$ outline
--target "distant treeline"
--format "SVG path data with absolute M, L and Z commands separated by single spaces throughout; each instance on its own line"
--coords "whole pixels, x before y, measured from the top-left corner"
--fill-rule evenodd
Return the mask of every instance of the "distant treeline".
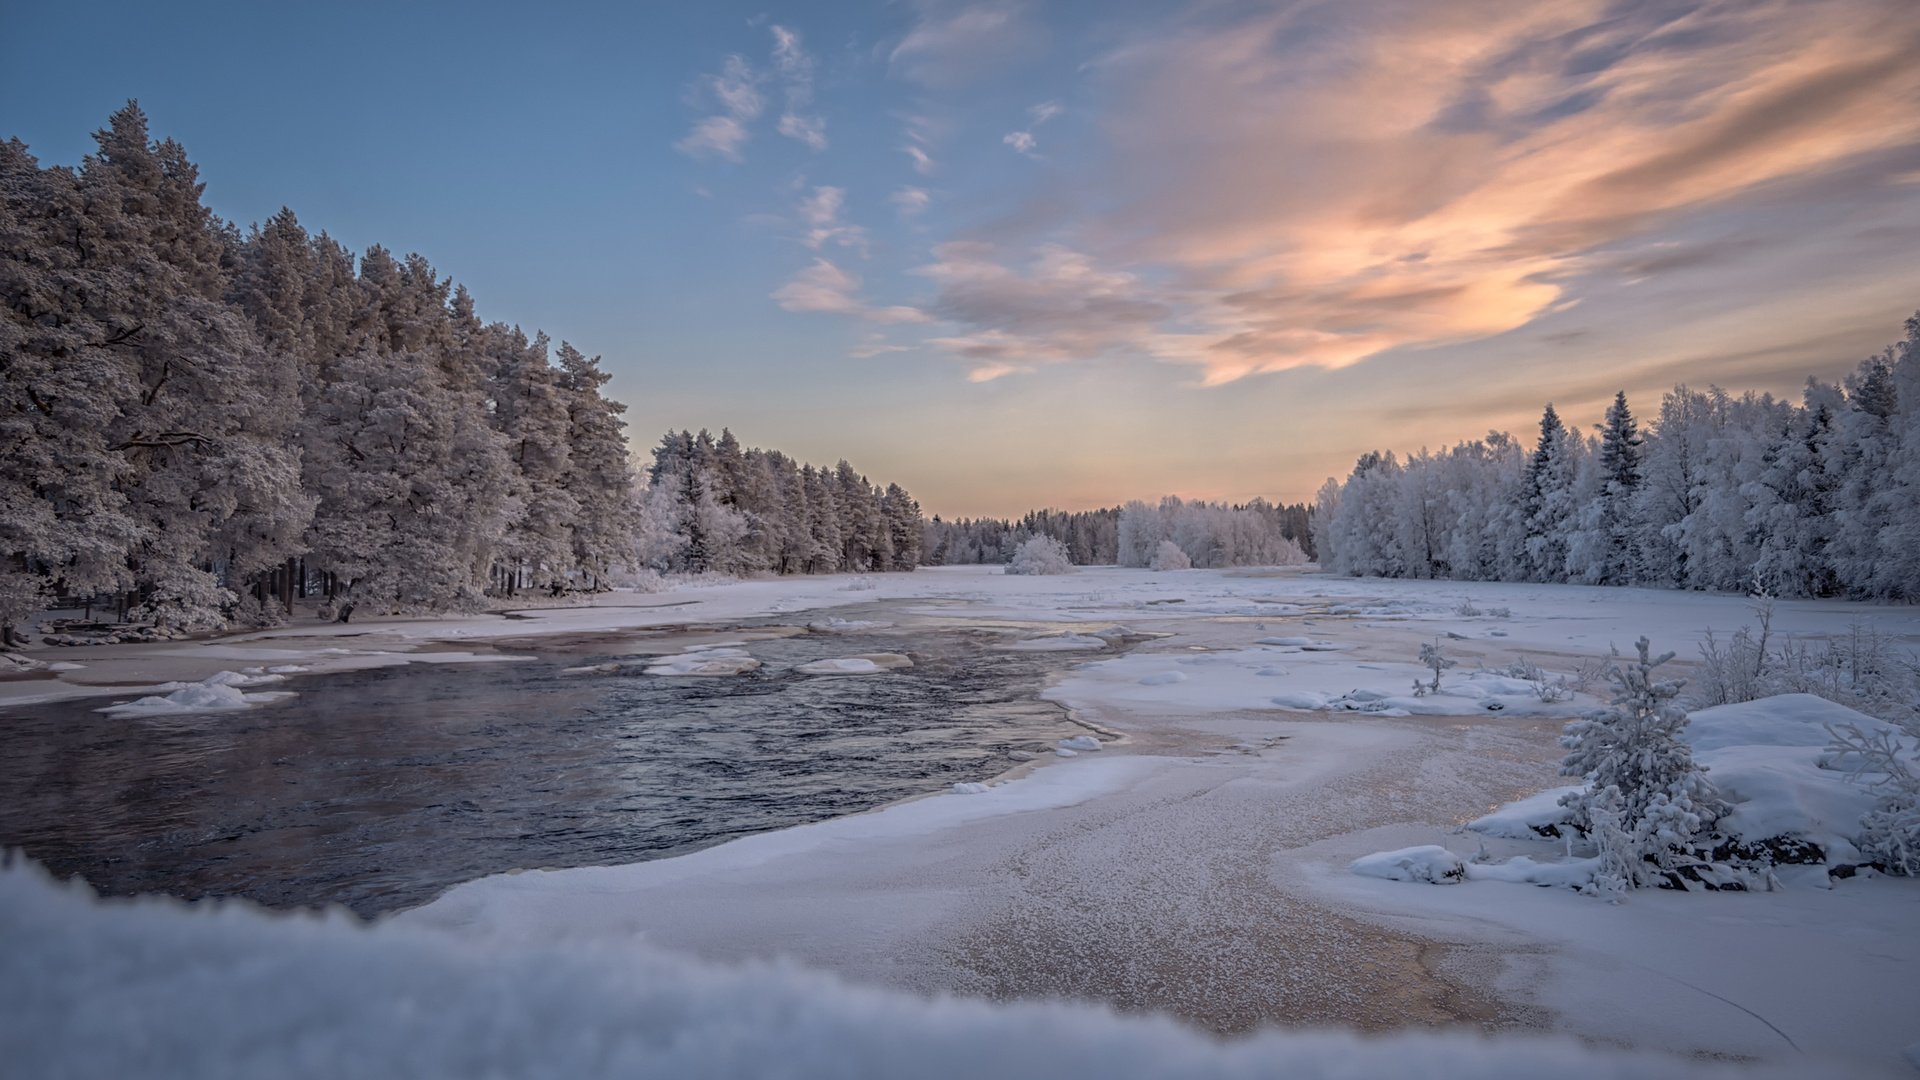
M 775 450 L 744 449 L 729 429 L 715 439 L 707 431 L 668 433 L 655 448 L 643 508 L 639 554 L 642 562 L 657 571 L 741 575 L 768 572 L 780 574 L 909 571 L 921 562 L 921 508 L 898 483 L 877 488 L 843 459 L 833 469 L 802 464 Z
M 980 518 L 945 521 L 937 516 L 926 524 L 922 560 L 927 565 L 1004 564 L 1031 536 L 1047 536 L 1063 544 L 1074 564 L 1148 567 L 1162 539 L 1178 544 L 1195 567 L 1279 565 L 1306 561 L 1312 557 L 1308 507 L 1304 504 L 1276 505 L 1261 499 L 1238 505 L 1183 500 L 1169 495 L 1156 505 L 1135 501 L 1120 507 L 1075 512 L 1035 510 L 1016 520 Z
M 1327 480 L 1315 507 L 1313 531 L 1328 568 L 1357 575 L 1576 583 L 1723 590 L 1757 589 L 1778 595 L 1920 600 L 1920 315 L 1914 316 L 1902 342 L 1865 361 L 1839 385 L 1809 378 L 1799 404 L 1769 396 L 1677 387 L 1664 396 L 1657 419 L 1643 432 L 1621 393 L 1593 437 L 1571 429 L 1548 404 L 1531 451 L 1506 432 L 1405 458 L 1378 451 L 1363 456 L 1345 481 Z

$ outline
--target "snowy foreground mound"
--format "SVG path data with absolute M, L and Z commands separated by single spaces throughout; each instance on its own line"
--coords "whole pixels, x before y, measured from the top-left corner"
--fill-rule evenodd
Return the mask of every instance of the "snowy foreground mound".
M 1788 694 L 1692 712 L 1683 734 L 1697 763 L 1705 767 L 1707 777 L 1732 809 L 1715 827 L 1726 840 L 1771 851 L 1783 860 L 1847 870 L 1865 860 L 1854 844 L 1863 816 L 1874 806 L 1876 795 L 1862 784 L 1850 781 L 1846 761 L 1834 759 L 1828 728 L 1855 725 L 1868 734 L 1895 730 L 1887 723 L 1810 694 Z M 1468 860 L 1436 844 L 1368 855 L 1351 864 L 1352 872 L 1364 876 L 1439 884 L 1489 880 L 1581 887 L 1592 881 L 1599 860 L 1555 857 L 1571 814 L 1559 800 L 1583 788 L 1573 786 L 1550 789 L 1510 804 L 1467 824 L 1467 829 L 1494 839 L 1541 842 L 1541 851 L 1496 862 Z M 1798 876 L 1800 882 L 1825 886 L 1825 874 Z
M 272 916 L 244 904 L 194 906 L 159 900 L 96 902 L 83 889 L 55 884 L 35 866 L 0 869 L 0 1045 L 10 1074 L 24 1076 L 302 1077 L 384 1076 L 439 1077 L 1045 1077 L 1529 1078 L 1786 1077 L 1817 1073 L 1806 1058 L 1787 1068 L 1732 1068 L 1683 1059 L 1601 1052 L 1567 1039 L 1269 1033 L 1226 1044 L 1158 1018 L 1124 1018 L 1082 1005 L 935 1000 L 845 985 L 832 978 L 781 966 L 716 967 L 641 948 L 486 946 L 425 929 L 386 924 L 366 928 L 342 916 Z

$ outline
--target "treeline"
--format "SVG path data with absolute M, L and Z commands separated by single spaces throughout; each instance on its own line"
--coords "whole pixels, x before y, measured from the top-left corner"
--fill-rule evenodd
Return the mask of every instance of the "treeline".
M 668 433 L 655 448 L 642 513 L 640 556 L 645 565 L 662 572 L 730 574 L 910 571 L 920 562 L 923 521 L 918 503 L 897 483 L 879 489 L 843 459 L 833 468 L 815 468 L 773 450 L 744 449 L 729 429 L 716 440 L 707 431 Z
M 95 135 L 99 148 L 78 167 L 41 167 L 17 138 L 0 148 L 0 557 L 0 625 L 13 626 L 56 596 L 118 595 L 136 616 L 183 628 L 259 616 L 313 587 L 373 609 L 442 608 L 468 603 L 489 587 L 597 588 L 631 556 L 635 505 L 619 404 L 600 394 L 607 375 L 574 348 L 479 318 L 465 289 L 451 289 L 423 258 L 372 248 L 357 259 L 327 234 L 310 235 L 286 209 L 245 234 L 204 207 L 196 168 L 175 141 L 150 141 L 146 117 L 131 103 Z
M 1147 567 L 1162 539 L 1178 544 L 1196 567 L 1280 565 L 1307 561 L 1311 556 L 1308 506 L 1302 504 L 1276 505 L 1259 498 L 1240 505 L 1183 500 L 1169 495 L 1156 506 L 1135 500 L 1122 507 L 1073 512 L 1047 509 L 1030 512 L 1019 519 L 933 519 L 926 526 L 924 563 L 930 565 L 1005 564 L 1030 537 L 1047 536 L 1063 545 L 1074 565 L 1112 565 Z
M 1504 432 L 1400 461 L 1390 452 L 1365 454 L 1345 482 L 1329 480 L 1320 493 L 1312 523 L 1328 568 L 1356 575 L 1556 582 L 1722 590 L 1761 589 L 1776 595 L 1920 600 L 1920 315 L 1915 315 L 1903 342 L 1866 361 L 1839 385 L 1809 379 L 1800 402 L 1679 386 L 1665 396 L 1657 419 L 1643 433 L 1621 393 L 1594 437 L 1568 428 L 1549 404 L 1531 452 Z

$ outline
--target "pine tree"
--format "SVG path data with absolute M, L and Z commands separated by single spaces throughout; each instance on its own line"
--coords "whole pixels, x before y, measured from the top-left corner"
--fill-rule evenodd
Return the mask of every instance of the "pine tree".
M 1614 664 L 1608 674 L 1615 690 L 1608 709 L 1570 723 L 1561 741 L 1568 752 L 1561 765 L 1561 775 L 1586 780 L 1587 787 L 1560 800 L 1572 811 L 1571 824 L 1597 838 L 1603 856 L 1622 873 L 1629 888 L 1652 884 L 1686 861 L 1700 859 L 1702 842 L 1715 822 L 1729 810 L 1694 760 L 1683 736 L 1688 717 L 1676 701 L 1683 682 L 1656 679 L 1656 669 L 1674 658 L 1672 653 L 1651 657 L 1649 640 L 1643 637 L 1636 642 L 1637 659 L 1628 665 Z

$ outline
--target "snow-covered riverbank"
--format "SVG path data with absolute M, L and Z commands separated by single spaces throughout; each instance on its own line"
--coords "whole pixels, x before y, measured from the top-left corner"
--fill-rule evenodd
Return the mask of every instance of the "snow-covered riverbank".
M 1430 840 L 1502 803 L 1555 785 L 1560 724 L 1596 699 L 1578 688 L 1581 671 L 1643 633 L 1688 661 L 1709 627 L 1724 634 L 1751 618 L 1742 597 L 1556 586 L 1363 581 L 1294 572 L 1088 570 L 1064 577 L 1003 576 L 986 567 L 868 577 L 757 581 L 497 617 L 286 629 L 197 648 L 270 653 L 276 663 L 321 663 L 333 648 L 512 656 L 516 643 L 612 630 L 818 612 L 851 604 L 874 605 L 890 618 L 972 624 L 1019 641 L 1078 631 L 1088 663 L 1048 692 L 1086 721 L 1126 737 L 1001 785 L 946 794 L 636 866 L 511 874 L 473 882 L 395 920 L 411 934 L 443 931 L 477 949 L 629 948 L 635 940 L 712 960 L 786 958 L 879 986 L 1000 998 L 1064 996 L 1175 1015 L 1219 1031 L 1245 1031 L 1268 1023 L 1549 1030 L 1655 1050 L 1766 1059 L 1805 1053 L 1860 1069 L 1896 1067 L 1920 1001 L 1920 887 L 1887 878 L 1753 895 L 1638 895 L 1617 908 L 1563 891 L 1507 886 L 1498 900 L 1351 876 L 1346 863 L 1371 851 Z M 1863 619 L 1904 650 L 1920 646 L 1920 611 L 1825 602 L 1780 603 L 1774 632 L 1827 636 Z M 1438 694 L 1412 695 L 1421 644 L 1437 641 L 1457 663 Z M 1165 635 L 1111 660 L 1098 633 L 1119 627 Z M 201 662 L 190 645 L 130 653 Z M 1686 942 L 1653 958 L 1632 954 L 1639 941 Z M 1564 675 L 1567 693 L 1538 691 Z

